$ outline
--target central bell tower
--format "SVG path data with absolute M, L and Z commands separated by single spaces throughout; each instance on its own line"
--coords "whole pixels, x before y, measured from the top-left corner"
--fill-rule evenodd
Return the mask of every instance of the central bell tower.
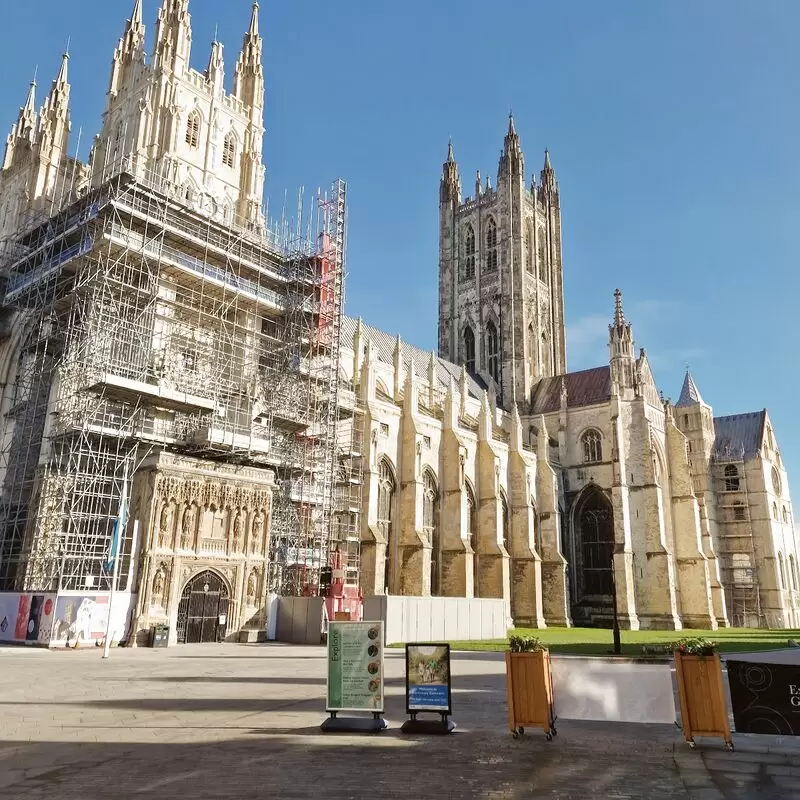
M 538 186 L 534 176 L 526 187 L 523 152 L 511 115 L 497 171 L 496 188 L 476 174 L 474 196 L 463 199 L 459 169 L 450 144 L 440 184 L 439 305 L 439 356 L 465 366 L 497 392 L 498 403 L 506 408 L 529 401 L 532 388 L 539 379 L 566 373 L 566 360 L 563 303 L 562 248 L 559 187 L 547 150 Z

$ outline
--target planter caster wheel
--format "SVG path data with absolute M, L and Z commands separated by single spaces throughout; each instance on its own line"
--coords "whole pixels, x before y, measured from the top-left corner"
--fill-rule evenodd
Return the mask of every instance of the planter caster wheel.
M 518 730 L 519 736 L 521 737 L 525 735 L 525 731 L 524 727 L 519 727 Z
M 553 738 L 553 734 L 549 731 L 548 730 L 545 734 L 546 739 L 548 742 L 552 740 Z
M 519 733 L 516 729 L 511 731 L 511 735 L 514 740 L 518 740 L 520 737 Z
M 553 738 L 557 737 L 558 733 L 555 727 L 553 727 L 549 730 Z
M 691 740 L 688 742 L 690 749 L 696 749 L 696 743 L 692 740 Z
M 731 741 L 725 743 L 728 751 L 730 752 L 734 752 L 735 748 L 734 747 L 734 743 Z

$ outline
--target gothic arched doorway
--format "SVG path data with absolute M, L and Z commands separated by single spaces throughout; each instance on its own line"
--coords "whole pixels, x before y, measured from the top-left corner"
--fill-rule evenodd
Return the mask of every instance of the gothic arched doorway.
M 573 577 L 575 584 L 573 599 L 576 605 L 573 614 L 585 623 L 603 625 L 613 603 L 614 579 L 613 575 L 614 537 L 613 507 L 603 491 L 594 487 L 585 491 L 577 501 L 573 516 L 573 556 L 574 560 Z
M 228 623 L 229 593 L 227 585 L 217 573 L 208 570 L 197 575 L 187 583 L 183 591 L 179 605 L 177 623 L 177 643 L 195 643 L 220 641 L 224 639 Z

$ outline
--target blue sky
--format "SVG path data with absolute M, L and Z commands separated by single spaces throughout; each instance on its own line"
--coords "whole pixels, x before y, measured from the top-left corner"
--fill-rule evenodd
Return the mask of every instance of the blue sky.
M 800 203 L 800 4 L 795 0 L 635 0 L 547 2 L 520 0 L 501 3 L 408 0 L 400 5 L 365 0 L 285 2 L 264 0 L 261 10 L 267 84 L 265 155 L 272 212 L 281 207 L 286 191 L 293 209 L 299 185 L 311 191 L 340 175 L 348 181 L 350 201 L 348 311 L 423 347 L 436 347 L 438 179 L 451 135 L 465 186 L 470 188 L 476 167 L 494 176 L 509 109 L 513 108 L 529 171 L 539 170 L 547 145 L 561 185 L 569 368 L 575 370 L 604 362 L 614 287 L 621 287 L 638 346 L 646 346 L 663 392 L 676 400 L 687 361 L 701 391 L 718 415 L 769 408 L 788 469 L 800 486 L 800 433 L 792 418 L 800 385 L 795 363 Z M 35 4 L 5 3 L 0 69 L 0 122 L 9 128 L 38 64 L 40 95 L 57 71 L 59 56 L 71 36 L 74 146 L 79 126 L 83 126 L 82 156 L 101 121 L 111 55 L 134 0 L 40 0 Z M 204 69 L 216 25 L 231 72 L 249 16 L 250 0 L 192 0 L 195 66 Z M 159 1 L 143 0 L 150 34 Z

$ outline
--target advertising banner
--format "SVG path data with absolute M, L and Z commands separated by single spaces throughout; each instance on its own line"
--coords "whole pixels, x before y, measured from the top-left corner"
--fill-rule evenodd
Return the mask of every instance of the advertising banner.
M 451 702 L 450 658 L 450 649 L 448 644 L 424 644 L 408 643 L 406 647 L 406 696 L 407 712 L 436 712 L 449 715 L 452 713 Z
M 19 593 L 0 593 L 0 642 L 49 643 L 55 595 Z
M 800 735 L 800 665 L 728 660 L 727 665 L 731 702 L 737 732 L 778 735 Z
M 384 703 L 383 623 L 379 621 L 373 622 L 352 622 L 330 621 L 328 627 L 328 666 L 327 711 L 357 711 L 384 712 Z

